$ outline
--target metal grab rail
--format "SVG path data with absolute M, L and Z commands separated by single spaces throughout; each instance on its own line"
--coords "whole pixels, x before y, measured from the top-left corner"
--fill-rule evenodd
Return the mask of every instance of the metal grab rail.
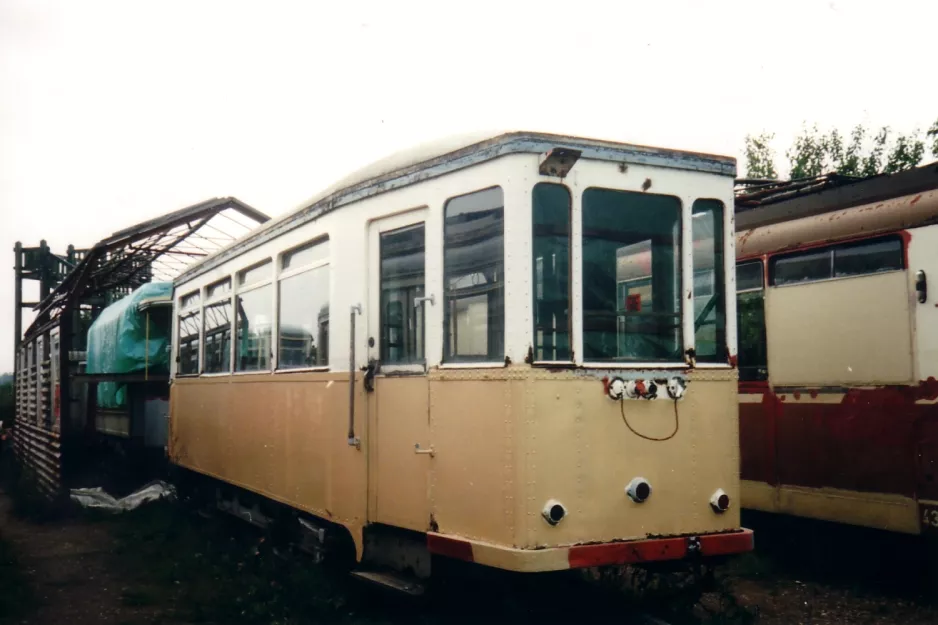
M 360 439 L 355 436 L 354 418 L 355 390 L 355 337 L 356 315 L 362 314 L 362 308 L 360 304 L 351 305 L 350 316 L 350 338 L 349 361 L 349 408 L 348 431 L 348 445 L 360 449 L 361 445 Z

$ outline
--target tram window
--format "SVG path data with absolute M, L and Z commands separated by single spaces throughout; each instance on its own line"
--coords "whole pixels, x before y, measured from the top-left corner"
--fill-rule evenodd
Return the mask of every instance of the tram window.
M 583 192 L 583 335 L 585 359 L 589 361 L 681 361 L 682 346 L 680 281 L 681 255 L 681 201 L 676 197 L 596 188 L 590 188 Z
M 500 186 L 448 199 L 444 207 L 444 286 L 445 290 L 444 315 L 444 360 L 451 362 L 486 361 L 501 361 L 504 356 L 504 195 Z
M 213 373 L 230 372 L 231 325 L 230 321 L 231 307 L 230 298 L 221 302 L 206 306 L 204 310 L 204 373 Z
M 270 313 L 271 307 L 272 285 L 269 284 L 238 294 L 235 299 L 236 314 L 235 319 L 235 357 L 236 371 L 264 371 L 270 369 L 270 359 L 272 354 Z
M 763 273 L 761 261 L 738 264 L 736 268 L 736 284 L 737 292 L 742 292 L 757 289 L 761 290 L 763 287 Z
M 767 356 L 763 282 L 763 266 L 761 261 L 737 264 L 737 315 L 738 337 L 738 367 L 740 380 L 745 381 L 767 380 Z
M 837 277 L 849 277 L 903 269 L 903 253 L 901 240 L 895 236 L 848 243 L 777 257 L 772 260 L 772 284 L 782 285 L 821 280 Z
M 267 260 L 247 269 L 243 270 L 238 273 L 238 282 L 239 286 L 247 286 L 270 278 L 272 273 L 272 264 Z
M 328 260 L 330 251 L 328 239 L 311 242 L 283 254 L 281 261 L 281 270 L 284 271 L 301 267 Z
M 532 195 L 534 296 L 534 345 L 535 361 L 565 361 L 571 359 L 570 338 L 570 255 L 571 198 L 568 188 L 562 185 L 549 183 L 539 183 L 534 186 Z
M 834 248 L 834 277 L 845 277 L 899 270 L 903 269 L 903 253 L 901 240 L 897 238 L 886 238 L 838 246 Z
M 380 273 L 381 359 L 383 364 L 402 364 L 423 362 L 424 352 L 424 333 L 423 306 L 414 306 L 415 298 L 423 297 L 425 289 L 425 228 L 423 223 L 380 234 Z
M 200 301 L 200 295 L 199 291 L 195 291 L 184 296 L 180 298 L 180 309 L 185 310 L 193 307 L 198 305 Z
M 330 242 L 326 239 L 307 244 L 283 254 L 281 258 L 281 277 L 278 284 L 279 292 L 279 343 L 278 370 L 328 366 L 330 279 L 328 262 Z
M 725 362 L 727 358 L 723 239 L 723 224 L 724 204 L 718 200 L 702 199 L 694 201 L 692 212 L 694 284 L 694 318 L 696 359 L 702 362 Z
M 180 375 L 191 375 L 199 373 L 199 337 L 200 311 L 196 311 L 180 316 L 178 320 L 178 365 L 177 370 Z
M 210 300 L 220 296 L 231 291 L 231 278 L 227 278 L 210 285 L 206 289 L 206 299 Z
M 177 321 L 178 346 L 177 351 L 177 374 L 182 375 L 195 375 L 199 373 L 199 334 L 201 315 L 199 307 L 200 301 L 200 291 L 194 291 L 181 297 L 179 301 L 179 308 L 181 313 Z

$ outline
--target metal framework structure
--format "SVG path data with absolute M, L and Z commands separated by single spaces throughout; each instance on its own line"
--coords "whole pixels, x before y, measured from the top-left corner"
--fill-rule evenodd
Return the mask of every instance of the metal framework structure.
M 104 307 L 152 280 L 171 281 L 193 262 L 213 254 L 268 220 L 268 216 L 232 197 L 207 200 L 116 232 L 87 249 L 63 259 L 62 273 L 42 282 L 42 300 L 36 305 L 37 315 L 21 340 L 18 327 L 15 346 L 16 398 L 15 449 L 24 466 L 34 474 L 39 485 L 51 495 L 61 490 L 71 450 L 81 446 L 86 425 L 81 398 L 83 384 L 88 381 L 79 368 L 84 356 L 87 329 Z M 24 249 L 17 245 L 17 277 L 34 278 L 23 270 Z M 42 263 L 38 263 L 38 280 L 44 276 Z M 18 318 L 22 304 L 19 296 L 16 302 Z M 49 249 L 42 243 L 40 251 Z

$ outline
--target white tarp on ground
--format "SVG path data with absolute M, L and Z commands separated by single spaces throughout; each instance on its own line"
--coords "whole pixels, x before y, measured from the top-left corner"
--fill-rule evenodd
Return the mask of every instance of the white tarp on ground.
M 145 503 L 163 498 L 171 499 L 175 498 L 175 490 L 173 486 L 162 481 L 156 481 L 148 484 L 119 500 L 104 491 L 101 487 L 72 489 L 70 493 L 71 500 L 86 508 L 99 509 L 116 513 L 132 510 Z

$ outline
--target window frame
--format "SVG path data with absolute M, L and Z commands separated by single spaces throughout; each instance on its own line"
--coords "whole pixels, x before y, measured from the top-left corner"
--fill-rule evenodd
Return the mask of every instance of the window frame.
M 178 298 L 178 307 L 175 316 L 175 324 L 176 344 L 174 348 L 175 355 L 174 359 L 175 377 L 198 377 L 202 374 L 203 366 L 203 357 L 204 351 L 203 346 L 204 316 L 202 287 L 189 291 Z M 199 351 L 196 360 L 196 371 L 191 373 L 180 373 L 179 368 L 181 361 L 180 351 L 182 344 L 180 330 L 181 319 L 198 314 L 198 330 L 196 343 Z M 197 295 L 195 301 L 190 299 Z
M 273 284 L 275 280 L 275 268 L 273 258 L 267 257 L 236 271 L 233 276 L 232 289 L 230 293 L 232 310 L 231 333 L 231 374 L 236 375 L 258 375 L 271 374 L 274 369 L 276 353 L 273 344 L 273 339 L 275 331 L 279 341 L 279 327 L 275 327 L 275 319 L 271 318 L 271 342 L 267 369 L 239 370 L 237 361 L 238 353 L 237 347 L 239 322 L 238 309 L 238 299 L 242 294 L 251 292 Z M 270 265 L 270 271 L 266 277 L 249 283 L 242 284 L 242 277 L 265 265 Z M 277 310 L 274 301 L 276 295 L 272 294 L 268 302 L 270 310 Z
M 201 350 L 200 357 L 200 376 L 213 377 L 231 375 L 234 371 L 233 351 L 234 347 L 234 336 L 233 321 L 230 322 L 232 335 L 231 344 L 229 348 L 229 367 L 228 371 L 209 372 L 205 371 L 205 357 L 206 353 L 205 344 L 205 324 L 206 320 L 205 311 L 208 307 L 221 303 L 227 299 L 229 304 L 229 314 L 234 316 L 234 276 L 230 275 L 214 281 L 204 287 L 204 292 L 201 301 L 202 317 L 200 327 L 200 346 Z M 211 298 L 207 297 L 210 289 L 226 281 L 230 282 L 230 288 L 222 293 L 213 295 Z
M 507 341 L 508 319 L 508 300 L 506 291 L 507 273 L 506 251 L 508 220 L 506 207 L 508 194 L 503 184 L 497 183 L 446 196 L 442 201 L 441 207 L 440 240 L 442 284 L 441 303 L 442 307 L 440 319 L 442 332 L 440 369 L 479 368 L 504 368 L 508 349 Z M 454 200 L 496 189 L 501 193 L 502 205 L 502 222 L 501 271 L 500 281 L 501 295 L 501 339 L 502 345 L 501 356 L 493 361 L 488 354 L 478 358 L 470 357 L 446 356 L 451 347 L 449 343 L 450 325 L 451 319 L 448 311 L 451 299 L 447 269 L 447 240 L 446 236 L 447 220 L 447 206 Z M 491 336 L 490 324 L 487 320 L 487 344 Z
M 759 269 L 760 283 L 758 287 L 739 289 L 738 284 L 735 292 L 737 325 L 737 363 L 742 357 L 740 337 L 742 333 L 742 324 L 738 323 L 740 313 L 739 296 L 759 293 L 762 306 L 762 322 L 761 327 L 762 349 L 766 355 L 764 368 L 765 372 L 764 377 L 758 376 L 746 379 L 740 378 L 740 383 L 766 383 L 769 379 L 767 326 L 765 313 L 766 299 L 766 292 L 769 286 L 766 276 L 766 260 L 761 257 L 737 261 L 734 266 L 736 270 L 743 265 L 758 265 Z M 738 364 L 737 369 L 741 375 L 744 369 L 749 370 L 760 368 Z
M 897 233 L 886 233 L 867 237 L 808 247 L 799 250 L 772 255 L 769 258 L 768 280 L 763 288 L 781 288 L 839 280 L 853 279 L 903 271 L 907 269 L 905 240 Z M 854 247 L 859 247 L 865 244 L 874 244 L 882 241 L 894 241 L 899 243 L 899 253 L 900 264 L 899 268 L 842 276 L 835 275 L 836 250 Z M 776 266 L 778 261 L 819 253 L 824 251 L 829 257 L 830 275 L 826 277 L 779 284 L 776 281 Z
M 718 369 L 731 368 L 729 343 L 730 339 L 730 310 L 735 310 L 736 294 L 729 291 L 729 273 L 727 269 L 727 250 L 728 246 L 735 254 L 735 246 L 731 246 L 727 238 L 727 223 L 731 221 L 726 202 L 718 198 L 704 195 L 690 201 L 690 242 L 691 250 L 690 257 L 691 281 L 690 288 L 692 305 L 689 306 L 690 327 L 694 330 L 692 344 L 695 351 L 694 366 L 699 369 L 710 368 Z M 696 323 L 697 319 L 696 302 L 697 296 L 696 279 L 699 272 L 694 269 L 695 258 L 694 217 L 698 203 L 711 203 L 719 204 L 720 225 L 719 236 L 713 236 L 715 256 L 717 243 L 720 248 L 721 261 L 719 265 L 715 262 L 713 268 L 709 270 L 711 278 L 710 285 L 710 294 L 713 295 L 718 289 L 722 289 L 723 321 L 723 341 L 717 345 L 718 354 L 712 358 L 701 359 L 697 343 L 697 332 Z M 736 257 L 731 259 L 733 263 L 733 277 L 735 278 Z M 738 328 L 736 328 L 736 346 L 738 358 Z M 685 347 L 688 342 L 685 337 Z M 735 232 L 731 236 L 735 238 Z
M 688 240 L 692 243 L 692 201 L 676 192 L 660 193 L 646 193 L 636 189 L 615 187 L 600 183 L 578 187 L 575 209 L 576 227 L 573 231 L 576 247 L 574 253 L 576 268 L 573 275 L 577 276 L 575 308 L 580 322 L 574 324 L 576 335 L 573 350 L 579 349 L 579 366 L 586 369 L 660 369 L 685 368 L 689 365 L 683 357 L 689 345 L 693 343 L 693 338 L 688 336 L 688 306 L 684 300 L 687 292 L 686 283 L 686 265 L 690 262 L 691 280 L 693 276 L 692 257 L 686 250 Z M 656 360 L 641 358 L 626 360 L 595 360 L 586 357 L 585 324 L 585 300 L 584 296 L 585 280 L 585 207 L 584 196 L 591 190 L 619 192 L 629 194 L 662 196 L 678 202 L 677 242 L 678 252 L 675 267 L 678 309 L 677 314 L 679 359 Z M 729 365 L 722 363 L 697 363 L 697 368 L 711 367 L 724 368 Z
M 274 287 L 275 310 L 274 317 L 276 329 L 276 339 L 274 347 L 275 357 L 272 367 L 273 374 L 283 374 L 309 372 L 326 372 L 331 370 L 331 364 L 307 367 L 281 368 L 280 363 L 280 324 L 281 302 L 281 287 L 282 281 L 319 268 L 331 265 L 332 257 L 332 245 L 330 235 L 322 234 L 292 246 L 276 255 L 274 267 Z M 304 264 L 291 267 L 285 270 L 282 267 L 284 258 L 304 248 L 311 248 L 323 244 L 329 245 L 328 253 L 322 258 Z M 332 304 L 333 274 L 330 269 L 328 276 L 328 282 L 330 317 Z M 331 349 L 327 348 L 327 354 L 331 354 Z M 332 335 L 330 330 L 329 341 Z
M 740 266 L 758 264 L 760 271 L 760 287 L 740 289 L 737 280 L 736 287 L 736 293 L 746 293 L 758 291 L 764 291 L 766 287 L 765 268 L 765 264 L 761 258 L 760 258 L 737 261 L 734 267 L 737 272 Z
M 575 193 L 571 187 L 561 182 L 538 181 L 531 186 L 530 217 L 529 221 L 531 228 L 531 308 L 530 342 L 532 349 L 532 366 L 575 366 L 576 345 L 582 341 L 582 337 L 577 337 L 574 319 L 577 314 L 577 303 L 582 303 L 582 298 L 577 297 L 575 279 L 576 270 L 574 266 L 576 257 L 574 250 L 578 240 L 577 231 L 582 233 L 582 225 L 577 229 L 574 213 Z M 547 185 L 564 189 L 568 196 L 567 217 L 567 244 L 568 248 L 567 269 L 567 302 L 568 306 L 567 325 L 569 358 L 559 360 L 537 359 L 537 314 L 535 305 L 537 300 L 537 259 L 534 254 L 535 229 L 534 212 L 534 189 L 541 185 Z

